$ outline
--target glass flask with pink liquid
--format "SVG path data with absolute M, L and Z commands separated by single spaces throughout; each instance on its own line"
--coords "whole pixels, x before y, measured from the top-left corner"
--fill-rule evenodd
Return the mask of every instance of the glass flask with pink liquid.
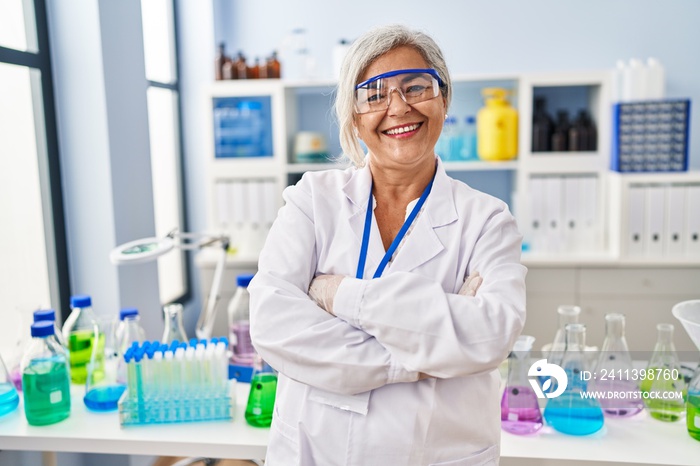
M 508 359 L 508 374 L 507 383 L 501 401 L 501 425 L 503 430 L 518 435 L 525 435 L 534 433 L 541 429 L 543 422 L 537 396 L 528 380 L 528 371 L 531 364 L 530 359 L 530 354 L 535 338 L 531 336 L 521 335 L 517 340 Z

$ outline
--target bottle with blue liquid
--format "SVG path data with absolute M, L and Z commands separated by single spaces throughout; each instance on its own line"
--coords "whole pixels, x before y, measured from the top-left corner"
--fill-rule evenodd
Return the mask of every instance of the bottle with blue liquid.
M 16 409 L 19 403 L 19 396 L 16 388 L 10 377 L 2 357 L 0 355 L 0 417 L 13 411 Z
M 54 328 L 54 323 L 49 321 L 41 321 L 32 324 L 31 329 L 32 340 L 27 351 L 23 357 L 21 366 L 24 397 L 24 407 L 26 418 L 29 424 L 37 426 L 56 423 L 69 417 L 71 408 L 70 383 L 68 365 L 65 352 L 55 337 Z
M 572 435 L 587 435 L 596 432 L 602 428 L 604 423 L 604 415 L 598 400 L 584 395 L 589 390 L 582 374 L 586 370 L 584 348 L 585 350 L 585 326 L 581 324 L 568 324 L 566 328 L 566 349 L 560 365 L 564 370 L 567 376 L 567 384 L 564 392 L 560 395 L 549 399 L 544 411 L 544 417 L 547 423 L 559 432 Z

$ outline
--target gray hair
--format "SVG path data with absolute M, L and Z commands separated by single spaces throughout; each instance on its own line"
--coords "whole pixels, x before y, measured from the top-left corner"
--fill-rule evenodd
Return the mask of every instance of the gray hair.
M 398 24 L 374 28 L 355 40 L 349 49 L 342 63 L 336 96 L 335 109 L 340 131 L 340 142 L 344 155 L 352 161 L 355 166 L 360 167 L 364 166 L 364 155 L 353 125 L 355 114 L 354 100 L 355 96 L 355 87 L 366 70 L 376 59 L 390 51 L 402 46 L 410 46 L 420 53 L 430 68 L 436 69 L 444 84 L 441 88 L 448 109 L 451 100 L 452 92 L 451 80 L 444 57 L 437 43 L 425 33 Z

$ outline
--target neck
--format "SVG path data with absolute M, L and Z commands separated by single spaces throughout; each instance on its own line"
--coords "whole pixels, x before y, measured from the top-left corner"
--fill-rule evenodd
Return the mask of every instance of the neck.
M 436 162 L 434 158 L 431 158 L 422 162 L 418 165 L 410 167 L 388 167 L 377 163 L 375 159 L 370 158 L 370 168 L 372 175 L 374 184 L 373 193 L 378 202 L 387 200 L 407 204 L 411 201 L 421 196 L 424 190 L 433 178 L 436 168 Z

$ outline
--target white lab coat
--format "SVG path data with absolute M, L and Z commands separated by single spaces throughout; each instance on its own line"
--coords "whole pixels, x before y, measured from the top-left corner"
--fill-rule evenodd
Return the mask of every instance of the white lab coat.
M 370 280 L 385 252 L 377 225 L 373 220 L 363 281 L 355 278 L 371 181 L 369 168 L 325 171 L 305 174 L 300 182 L 284 191 L 285 206 L 280 210 L 260 257 L 259 270 L 249 287 L 251 298 L 251 333 L 256 350 L 280 373 L 266 465 L 355 465 L 359 466 L 446 465 L 454 466 L 498 464 L 500 432 L 499 363 L 504 360 L 525 323 L 525 267 L 520 264 L 521 236 L 505 203 L 448 177 L 439 161 L 433 187 L 411 231 L 381 278 Z M 346 275 L 334 299 L 335 318 L 316 305 L 307 295 L 311 279 L 320 274 Z M 479 271 L 484 280 L 475 297 L 456 295 L 468 274 Z M 431 377 L 418 381 L 419 373 L 427 373 Z

